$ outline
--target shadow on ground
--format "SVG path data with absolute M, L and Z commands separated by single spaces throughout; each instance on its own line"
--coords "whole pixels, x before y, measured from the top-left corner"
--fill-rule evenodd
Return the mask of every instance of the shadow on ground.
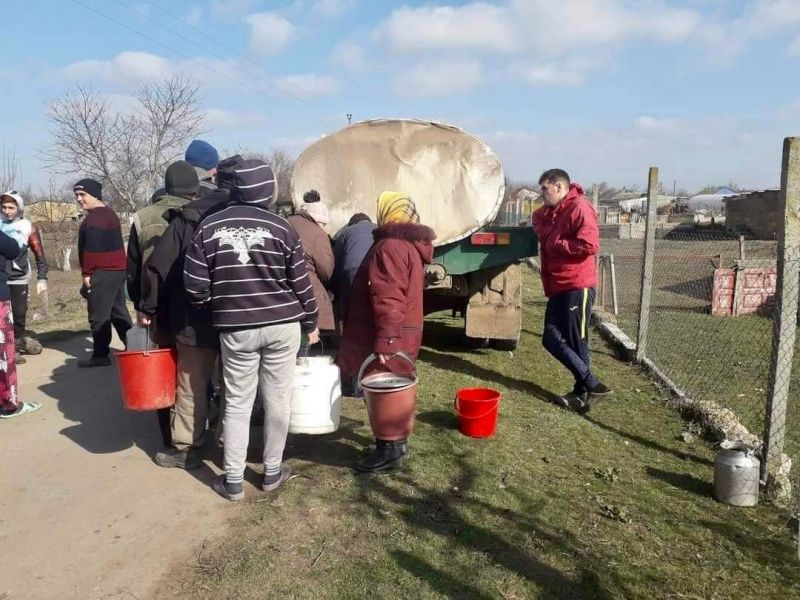
M 472 573 L 458 573 L 458 551 L 483 554 L 494 564 L 536 584 L 543 598 L 613 598 L 618 591 L 625 595 L 626 587 L 610 567 L 603 568 L 602 576 L 587 566 L 574 573 L 565 573 L 537 555 L 556 548 L 564 555 L 582 557 L 585 565 L 595 564 L 590 548 L 572 535 L 537 518 L 545 501 L 532 502 L 524 493 L 515 494 L 525 510 L 516 511 L 481 500 L 474 490 L 477 474 L 464 458 L 459 458 L 453 468 L 453 475 L 446 489 L 458 492 L 442 491 L 420 485 L 418 479 L 406 473 L 396 473 L 391 480 L 374 476 L 358 476 L 359 502 L 353 505 L 353 511 L 371 511 L 376 518 L 383 518 L 389 506 L 411 530 L 438 536 L 452 548 L 453 559 L 446 567 L 434 565 L 428 556 L 421 556 L 408 549 L 395 549 L 389 553 L 398 567 L 428 584 L 432 590 L 446 597 L 473 598 L 479 599 L 497 597 L 484 590 L 494 589 L 500 582 L 486 583 L 482 591 L 470 583 Z M 601 580 L 613 581 L 615 595 L 602 587 Z M 496 587 L 502 597 L 506 597 L 503 589 Z
M 133 413 L 126 411 L 123 407 L 115 366 L 84 369 L 77 368 L 78 360 L 90 356 L 91 344 L 88 335 L 77 335 L 73 332 L 50 332 L 46 338 L 47 346 L 66 355 L 65 361 L 53 369 L 47 382 L 39 386 L 40 391 L 55 400 L 65 419 L 75 423 L 59 432 L 94 455 L 124 451 L 135 444 L 151 455 L 160 448 L 160 436 L 155 415 L 148 413 Z
M 621 430 L 606 424 L 596 419 L 596 417 L 586 416 L 585 419 L 591 423 L 605 430 L 620 436 L 633 442 L 651 449 L 670 454 L 683 460 L 687 460 L 701 464 L 712 466 L 713 462 L 707 459 L 671 448 L 665 446 L 635 433 Z
M 667 471 L 647 466 L 646 471 L 649 476 L 662 481 L 678 489 L 696 494 L 704 498 L 712 497 L 713 487 L 712 483 L 689 474 L 672 472 Z

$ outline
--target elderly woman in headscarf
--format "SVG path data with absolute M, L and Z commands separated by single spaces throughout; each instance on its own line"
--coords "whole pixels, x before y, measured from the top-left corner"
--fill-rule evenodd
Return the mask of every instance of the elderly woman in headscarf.
M 320 201 L 319 195 L 314 189 L 304 194 L 304 202 L 296 215 L 290 216 L 288 220 L 297 232 L 300 238 L 304 251 L 310 277 L 319 313 L 318 327 L 321 334 L 333 333 L 336 328 L 331 300 L 326 289 L 333 274 L 334 268 L 334 258 L 329 235 L 325 232 L 324 227 L 329 221 L 329 215 L 326 205 Z
M 395 354 L 403 352 L 415 362 L 422 342 L 423 324 L 423 297 L 425 265 L 431 263 L 435 233 L 430 228 L 419 223 L 420 219 L 413 201 L 405 194 L 397 192 L 382 192 L 377 203 L 377 228 L 373 231 L 374 244 L 362 263 L 353 284 L 350 305 L 341 343 L 338 361 L 344 378 L 356 376 L 361 365 L 370 354 L 376 353 L 379 359 L 372 364 L 374 368 L 388 369 L 387 365 L 391 360 L 391 369 L 397 373 L 404 366 L 401 360 L 392 360 Z M 407 439 L 395 440 L 382 439 L 376 436 L 376 449 L 371 456 L 357 465 L 358 470 L 366 472 L 391 470 L 407 456 Z

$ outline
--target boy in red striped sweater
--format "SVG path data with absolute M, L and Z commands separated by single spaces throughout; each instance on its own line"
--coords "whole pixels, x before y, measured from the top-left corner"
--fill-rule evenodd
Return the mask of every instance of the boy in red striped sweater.
M 132 324 L 125 301 L 125 291 L 127 260 L 119 219 L 112 209 L 102 202 L 102 184 L 88 177 L 76 183 L 73 190 L 78 204 L 87 214 L 80 226 L 78 246 L 83 282 L 82 292 L 88 303 L 88 316 L 93 338 L 93 352 L 91 358 L 79 361 L 78 367 L 110 366 L 109 350 L 112 324 L 123 343 Z

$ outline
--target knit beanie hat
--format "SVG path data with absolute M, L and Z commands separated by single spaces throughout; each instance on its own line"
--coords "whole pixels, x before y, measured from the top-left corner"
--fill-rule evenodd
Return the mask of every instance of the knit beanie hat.
M 355 213 L 348 222 L 348 227 L 364 221 L 371 222 L 370 217 L 364 213 Z
M 207 142 L 199 139 L 191 142 L 185 153 L 185 161 L 195 167 L 201 168 L 207 171 L 218 167 L 219 161 L 219 156 L 217 150 Z
M 175 196 L 191 196 L 197 193 L 199 189 L 199 180 L 194 168 L 188 162 L 179 160 L 171 164 L 167 169 L 165 175 L 165 187 L 168 194 Z
M 80 179 L 74 186 L 73 189 L 74 192 L 82 191 L 99 200 L 102 200 L 102 183 L 90 178 Z
M 326 206 L 321 202 L 314 202 L 312 203 L 305 203 L 300 207 L 299 211 L 301 214 L 305 214 L 312 218 L 316 223 L 322 226 L 327 224 L 330 220 L 329 216 L 329 212 Z
M 234 171 L 235 167 L 245 160 L 241 155 L 237 154 L 224 159 L 219 162 L 216 181 L 219 188 L 229 190 L 233 187 Z
M 303 203 L 315 203 L 321 201 L 320 195 L 318 191 L 312 189 L 303 194 Z

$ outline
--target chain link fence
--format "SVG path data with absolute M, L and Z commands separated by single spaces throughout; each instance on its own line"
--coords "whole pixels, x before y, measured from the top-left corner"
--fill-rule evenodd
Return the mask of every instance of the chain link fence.
M 611 320 L 637 345 L 637 358 L 654 370 L 676 397 L 680 395 L 682 407 L 696 407 L 695 416 L 710 417 L 719 436 L 741 440 L 758 448 L 770 496 L 779 498 L 796 517 L 800 511 L 800 338 L 796 335 L 800 270 L 800 214 L 796 215 L 796 236 L 792 236 L 788 218 L 783 246 L 776 240 L 748 239 L 725 231 L 722 227 L 704 227 L 686 223 L 674 224 L 653 212 L 647 215 L 655 234 L 649 242 L 643 224 L 601 225 L 601 253 L 598 259 L 597 308 L 605 319 Z M 653 258 L 651 276 L 644 278 L 648 245 L 652 244 Z M 649 303 L 642 312 L 640 303 L 649 296 Z M 649 284 L 649 293 L 644 295 L 643 284 Z M 640 332 L 640 320 L 648 330 Z

